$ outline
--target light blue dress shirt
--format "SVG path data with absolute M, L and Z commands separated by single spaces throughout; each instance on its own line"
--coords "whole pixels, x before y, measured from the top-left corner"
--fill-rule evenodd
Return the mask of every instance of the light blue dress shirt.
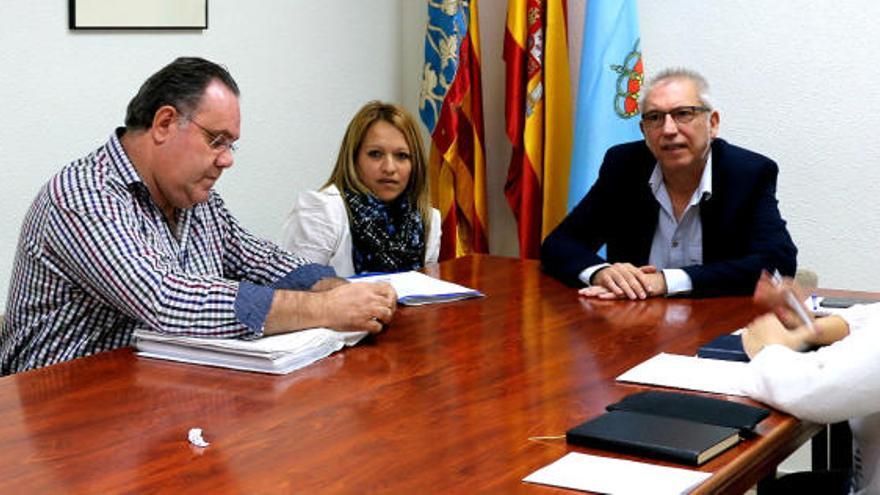
M 693 287 L 691 279 L 681 267 L 702 264 L 702 229 L 700 213 L 700 202 L 712 196 L 712 162 L 710 153 L 699 184 L 692 196 L 680 220 L 676 219 L 670 197 L 666 188 L 660 165 L 656 164 L 649 181 L 649 185 L 660 206 L 657 225 L 652 242 L 648 263 L 655 266 L 663 273 L 667 287 L 667 295 L 689 293 Z M 606 262 L 586 268 L 578 277 L 589 287 L 592 275 L 597 271 L 610 265 Z

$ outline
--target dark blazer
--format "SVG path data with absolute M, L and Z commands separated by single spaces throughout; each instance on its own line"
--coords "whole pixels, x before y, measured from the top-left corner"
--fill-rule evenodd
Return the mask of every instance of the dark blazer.
M 703 264 L 681 267 L 693 281 L 692 296 L 702 296 L 751 293 L 762 270 L 778 270 L 784 275 L 793 276 L 796 269 L 796 249 L 781 217 L 775 196 L 778 167 L 771 159 L 715 138 L 712 143 L 712 196 L 700 202 L 700 210 L 703 240 Z M 585 197 L 544 241 L 541 250 L 541 261 L 546 272 L 572 286 L 583 285 L 577 275 L 586 268 L 604 262 L 596 253 L 602 245 L 607 245 L 607 262 L 628 262 L 637 266 L 647 265 L 660 207 L 647 183 L 657 161 L 643 140 L 612 147 L 607 151 L 596 182 Z

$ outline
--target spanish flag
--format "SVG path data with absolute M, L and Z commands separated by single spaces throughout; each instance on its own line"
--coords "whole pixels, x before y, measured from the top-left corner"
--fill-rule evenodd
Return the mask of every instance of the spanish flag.
M 457 2 L 439 2 L 428 0 L 429 16 L 425 45 L 425 63 L 423 67 L 419 106 L 420 116 L 431 134 L 430 167 L 429 173 L 432 201 L 442 214 L 442 230 L 440 261 L 467 254 L 488 252 L 488 237 L 483 120 L 481 96 L 481 74 L 477 0 L 468 0 Z
M 566 0 L 509 0 L 504 45 L 504 58 L 506 65 L 506 130 L 513 147 L 513 153 L 505 186 L 506 197 L 517 219 L 521 258 L 538 258 L 540 245 L 544 237 L 558 225 L 567 212 L 573 121 L 568 57 Z

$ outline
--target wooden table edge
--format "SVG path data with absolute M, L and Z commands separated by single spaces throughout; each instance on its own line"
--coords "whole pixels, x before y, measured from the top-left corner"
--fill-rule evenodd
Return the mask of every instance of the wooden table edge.
M 808 422 L 789 416 L 782 424 L 772 430 L 766 435 L 758 438 L 757 443 L 747 452 L 715 471 L 713 475 L 695 489 L 692 494 L 700 494 L 743 493 L 769 474 L 775 473 L 776 467 L 802 445 L 809 441 L 814 435 L 822 431 L 823 425 Z

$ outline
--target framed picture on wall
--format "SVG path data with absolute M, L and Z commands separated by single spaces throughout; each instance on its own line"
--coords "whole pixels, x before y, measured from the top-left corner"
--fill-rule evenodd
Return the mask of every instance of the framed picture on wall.
M 100 29 L 207 29 L 207 14 L 208 0 L 69 0 L 69 28 L 79 30 Z

